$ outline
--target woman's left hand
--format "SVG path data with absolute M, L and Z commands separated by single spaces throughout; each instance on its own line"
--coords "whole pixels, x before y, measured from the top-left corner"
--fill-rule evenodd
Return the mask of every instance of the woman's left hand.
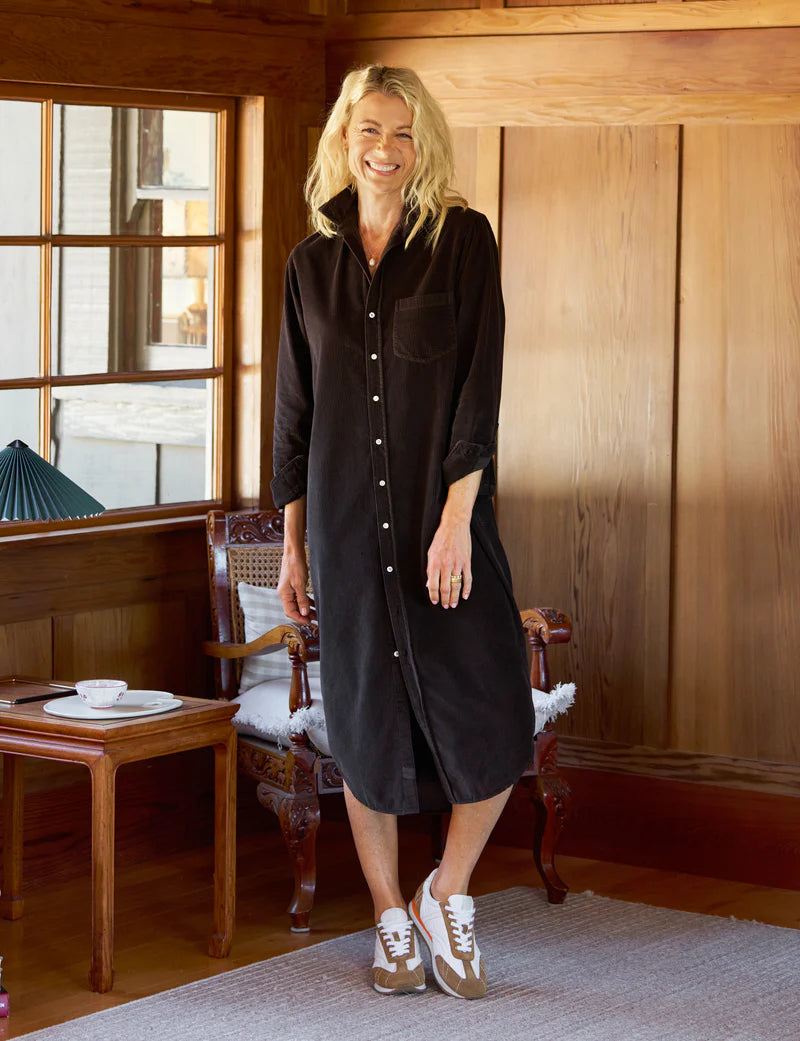
M 439 603 L 445 608 L 456 607 L 460 596 L 467 600 L 470 594 L 472 585 L 471 560 L 471 551 L 472 543 L 469 520 L 450 519 L 445 511 L 427 554 L 427 589 L 431 603 L 435 605 Z M 455 576 L 461 576 L 461 581 L 450 581 Z

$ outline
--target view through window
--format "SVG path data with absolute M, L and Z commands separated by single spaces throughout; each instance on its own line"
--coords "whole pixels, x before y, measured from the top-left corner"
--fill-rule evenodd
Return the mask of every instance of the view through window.
M 0 98 L 0 333 L 0 447 L 19 437 L 111 509 L 132 509 L 220 499 L 223 382 L 224 220 L 224 150 L 227 108 L 177 108 L 52 96 L 47 98 Z

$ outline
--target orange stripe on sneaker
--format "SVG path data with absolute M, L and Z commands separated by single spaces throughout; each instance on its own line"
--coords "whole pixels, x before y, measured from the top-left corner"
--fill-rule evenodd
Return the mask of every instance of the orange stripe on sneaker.
M 414 899 L 412 899 L 412 905 L 414 909 L 416 917 L 417 924 L 421 925 L 421 926 L 427 935 L 432 941 L 432 936 L 425 926 L 421 919 L 420 912 L 419 908 L 418 908 Z

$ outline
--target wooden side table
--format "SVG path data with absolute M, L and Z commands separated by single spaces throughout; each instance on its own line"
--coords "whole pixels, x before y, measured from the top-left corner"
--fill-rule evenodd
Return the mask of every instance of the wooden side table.
M 3 808 L 4 820 L 3 876 L 0 916 L 15 920 L 22 915 L 23 756 L 82 763 L 90 769 L 92 785 L 92 959 L 89 979 L 93 992 L 111 991 L 113 983 L 115 794 L 115 776 L 119 765 L 207 746 L 214 747 L 215 793 L 214 929 L 209 945 L 210 956 L 226 957 L 231 947 L 235 909 L 235 841 L 236 733 L 230 721 L 238 706 L 227 702 L 181 697 L 182 707 L 161 714 L 116 721 L 89 721 L 65 719 L 47 714 L 41 702 L 0 708 L 0 750 L 3 754 L 4 786 Z

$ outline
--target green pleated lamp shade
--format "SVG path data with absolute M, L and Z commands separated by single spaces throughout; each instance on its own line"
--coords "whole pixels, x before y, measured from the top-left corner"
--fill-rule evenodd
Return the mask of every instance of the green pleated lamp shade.
M 104 506 L 19 440 L 15 440 L 0 452 L 0 520 L 49 520 L 74 519 L 97 515 L 104 512 Z

